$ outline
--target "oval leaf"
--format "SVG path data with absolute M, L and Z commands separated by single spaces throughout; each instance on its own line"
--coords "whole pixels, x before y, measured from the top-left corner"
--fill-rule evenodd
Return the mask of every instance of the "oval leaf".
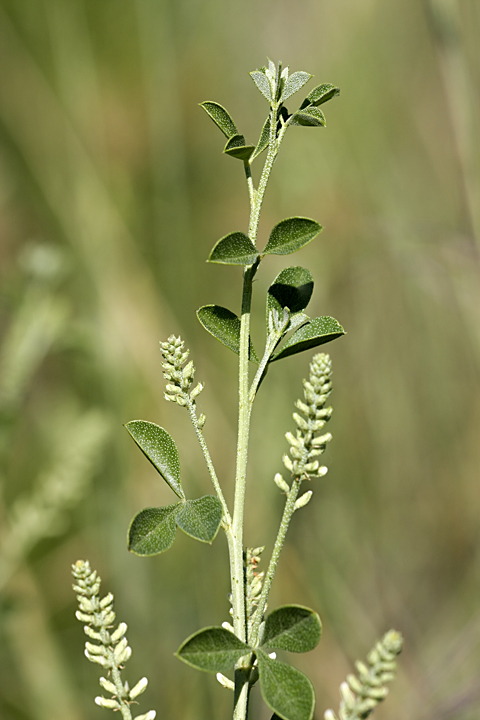
M 154 508 L 146 508 L 135 516 L 130 525 L 128 532 L 128 550 L 137 555 L 144 556 L 152 556 L 163 552 L 170 548 L 174 541 L 176 530 L 175 514 L 180 503 L 176 503 L 169 506 Z
M 283 720 L 312 720 L 315 703 L 315 697 L 313 687 L 310 681 L 303 673 L 287 664 L 270 658 L 267 654 L 259 649 L 256 653 L 258 661 L 259 675 L 262 695 L 267 705 Z
M 270 83 L 266 75 L 264 70 L 256 70 L 249 73 L 255 83 L 257 87 L 264 97 L 270 102 L 272 101 L 272 93 Z
M 250 164 L 257 157 L 268 147 L 270 134 L 270 115 L 266 120 L 263 126 L 258 143 L 253 153 L 250 158 Z
M 265 647 L 299 653 L 307 652 L 315 648 L 321 638 L 322 626 L 318 614 L 308 608 L 297 605 L 287 605 L 274 610 L 266 619 L 264 635 L 262 643 Z
M 218 103 L 211 101 L 205 101 L 199 105 L 204 109 L 214 122 L 224 134 L 228 138 L 238 134 L 238 131 L 234 122 L 225 108 Z
M 243 135 L 237 134 L 230 138 L 224 148 L 223 152 L 231 156 L 247 162 L 254 151 L 254 146 L 245 144 L 245 139 Z
M 296 112 L 289 120 L 290 125 L 298 126 L 315 127 L 326 126 L 326 120 L 322 111 L 318 108 L 314 106 L 309 106 L 301 111 Z
M 181 485 L 179 456 L 176 444 L 173 439 L 164 429 L 153 423 L 140 420 L 125 423 L 125 427 L 139 447 L 179 498 L 185 499 L 185 495 Z
M 268 290 L 267 297 L 267 324 L 270 310 L 276 309 L 280 316 L 285 306 L 289 309 L 291 314 L 295 314 L 304 310 L 307 306 L 310 300 L 313 290 L 313 278 L 311 274 L 308 270 L 298 266 L 287 268 L 280 272 Z
M 328 316 L 324 316 L 312 320 L 303 325 L 290 336 L 279 351 L 273 356 L 272 361 L 293 355 L 318 346 L 331 341 L 345 334 L 343 327 L 333 318 Z
M 202 542 L 212 543 L 216 536 L 220 526 L 223 514 L 222 506 L 219 500 L 214 496 L 208 495 L 195 500 L 189 500 L 179 505 L 175 518 L 179 528 L 188 535 Z
M 208 259 L 209 262 L 234 265 L 251 265 L 258 259 L 258 252 L 249 237 L 244 232 L 233 232 L 218 241 L 212 250 Z
M 314 88 L 309 94 L 302 104 L 300 109 L 302 110 L 309 105 L 318 106 L 328 101 L 334 97 L 340 95 L 340 89 L 331 84 L 328 83 L 322 84 Z
M 292 217 L 284 220 L 279 223 L 273 228 L 263 254 L 271 254 L 284 255 L 292 253 L 303 247 L 311 241 L 315 236 L 321 232 L 322 228 L 316 221 L 307 218 L 299 217 Z
M 234 666 L 238 659 L 250 652 L 249 646 L 242 642 L 230 631 L 222 627 L 207 627 L 193 634 L 182 644 L 176 654 L 178 658 L 195 668 L 209 672 L 225 672 Z
M 223 344 L 237 354 L 240 352 L 240 335 L 241 321 L 236 315 L 227 309 L 217 305 L 207 305 L 200 308 L 197 312 L 197 316 L 203 327 Z M 250 344 L 250 355 L 249 360 L 258 364 L 259 360 L 251 343 Z
M 284 101 L 303 87 L 313 76 L 305 71 L 299 71 L 292 74 L 287 80 L 284 86 L 282 94 L 282 101 Z

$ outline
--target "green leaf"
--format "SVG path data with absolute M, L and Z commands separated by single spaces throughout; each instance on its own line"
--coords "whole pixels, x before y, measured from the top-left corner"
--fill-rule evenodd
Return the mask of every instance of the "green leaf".
M 176 528 L 175 515 L 180 503 L 175 504 L 163 507 L 155 508 L 147 508 L 143 510 L 134 517 L 130 525 L 128 532 L 128 550 L 137 555 L 144 556 L 152 556 L 163 552 L 170 548 L 173 543 L 175 538 Z
M 175 516 L 176 522 L 179 528 L 188 535 L 202 542 L 212 543 L 216 536 L 220 526 L 223 514 L 222 506 L 218 498 L 214 496 L 208 495 L 201 498 L 193 500 L 188 500 L 180 504 Z
M 287 605 L 278 608 L 268 615 L 266 619 L 264 635 L 262 645 L 271 649 L 285 650 L 298 653 L 307 652 L 315 648 L 321 638 L 322 626 L 318 614 L 308 608 L 297 605 Z
M 139 447 L 179 498 L 185 499 L 185 495 L 181 485 L 179 456 L 176 444 L 173 439 L 164 429 L 153 423 L 140 420 L 125 423 L 125 427 Z
M 318 346 L 331 341 L 345 334 L 343 327 L 333 318 L 328 316 L 323 316 L 311 320 L 302 326 L 291 335 L 273 357 L 273 361 L 293 355 Z
M 250 158 L 250 164 L 257 157 L 267 148 L 269 143 L 270 129 L 270 115 L 266 120 L 263 126 L 258 143 L 253 153 Z
M 315 703 L 315 697 L 313 687 L 310 681 L 303 673 L 287 664 L 270 658 L 267 654 L 260 650 L 255 650 L 258 661 L 259 675 L 262 695 L 267 705 L 283 720 L 312 720 Z
M 281 318 L 283 308 L 287 307 L 292 315 L 303 311 L 307 306 L 310 300 L 313 290 L 313 278 L 310 272 L 302 267 L 297 266 L 287 268 L 280 272 L 268 290 L 267 299 L 267 324 L 270 310 L 276 309 Z
M 263 69 L 259 69 L 249 73 L 255 83 L 257 87 L 264 97 L 270 102 L 272 102 L 272 93 L 270 83 Z
M 225 108 L 218 103 L 210 101 L 206 101 L 199 104 L 207 113 L 227 138 L 227 139 L 239 133 L 233 120 Z
M 209 672 L 225 672 L 234 666 L 238 659 L 250 652 L 250 648 L 231 632 L 223 627 L 207 627 L 195 633 L 182 643 L 176 654 L 178 658 L 195 668 Z
M 309 105 L 318 106 L 328 101 L 334 97 L 340 95 L 340 89 L 331 84 L 327 83 L 328 84 L 322 84 L 314 88 L 303 102 L 300 108 L 301 111 Z
M 281 99 L 284 101 L 303 87 L 313 76 L 306 72 L 300 71 L 294 73 L 289 77 L 284 86 Z
M 216 305 L 207 305 L 200 308 L 197 312 L 197 316 L 203 327 L 223 344 L 237 354 L 240 352 L 240 335 L 241 321 L 233 312 L 223 307 Z M 259 360 L 251 343 L 250 348 L 249 359 L 257 364 Z
M 284 255 L 292 253 L 303 247 L 311 241 L 315 236 L 321 232 L 322 228 L 316 221 L 307 218 L 297 217 L 284 219 L 273 228 L 263 254 L 271 254 Z
M 298 126 L 315 127 L 326 126 L 326 120 L 322 111 L 318 108 L 314 106 L 309 106 L 301 111 L 296 112 L 289 120 L 290 125 Z
M 252 265 L 257 259 L 259 254 L 249 237 L 244 232 L 233 232 L 218 241 L 212 250 L 208 259 L 209 262 L 234 265 Z
M 226 144 L 223 151 L 226 154 L 244 161 L 248 161 L 255 149 L 253 145 L 246 145 L 244 136 L 237 134 L 229 138 Z

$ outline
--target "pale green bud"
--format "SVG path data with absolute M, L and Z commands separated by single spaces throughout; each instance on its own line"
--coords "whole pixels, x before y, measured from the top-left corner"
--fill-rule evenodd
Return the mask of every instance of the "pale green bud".
M 91 655 L 87 649 L 85 649 L 84 653 L 88 660 L 92 662 L 96 663 L 104 667 L 109 667 L 109 663 L 106 657 L 105 657 L 101 655 Z
M 346 682 L 342 682 L 340 686 L 340 693 L 343 701 L 347 709 L 351 711 L 355 708 L 355 704 L 356 700 L 355 696 Z
M 288 470 L 291 472 L 293 472 L 293 464 L 291 460 L 288 455 L 284 454 L 282 458 L 284 464 L 287 470 Z
M 138 681 L 136 685 L 130 690 L 129 695 L 130 699 L 134 699 L 144 692 L 148 684 L 148 678 L 144 677 Z
M 127 631 L 128 627 L 126 623 L 122 622 L 112 634 L 111 639 L 114 644 L 121 640 L 124 636 Z
M 388 692 L 388 688 L 384 687 L 372 687 L 368 689 L 368 697 L 376 700 L 379 702 L 387 696 Z
M 107 679 L 103 677 L 100 677 L 99 682 L 103 689 L 105 689 L 105 690 L 113 695 L 117 695 L 117 690 L 115 686 L 112 682 Z
M 216 676 L 217 681 L 225 688 L 233 691 L 234 689 L 234 685 L 233 681 L 228 678 L 221 673 L 217 673 Z
M 293 418 L 298 427 L 302 430 L 306 432 L 309 430 L 309 426 L 308 422 L 297 413 L 293 413 Z
M 101 707 L 114 710 L 118 710 L 121 706 L 116 700 L 112 699 L 105 698 L 101 696 L 97 696 L 95 699 L 95 703 Z
M 108 593 L 108 595 L 103 598 L 100 602 L 100 607 L 103 609 L 112 604 L 114 599 L 114 598 L 112 593 Z
M 78 620 L 82 622 L 89 623 L 93 622 L 94 618 L 94 616 L 92 615 L 86 614 L 79 611 L 76 611 L 75 615 Z
M 198 418 L 197 422 L 200 429 L 203 429 L 204 426 L 206 421 L 206 417 L 205 414 L 202 413 Z
M 102 645 L 95 645 L 88 642 L 86 642 L 85 645 L 86 648 L 90 655 L 91 654 L 98 655 L 102 655 L 106 656 L 106 652 L 107 652 L 104 646 Z
M 319 468 L 319 464 L 318 460 L 314 460 L 313 462 L 308 462 L 310 463 L 305 464 L 304 469 L 306 473 L 315 473 Z
M 90 627 L 88 625 L 84 626 L 84 632 L 91 638 L 95 640 L 102 641 L 102 635 L 99 633 L 95 631 Z
M 194 401 L 204 389 L 204 385 L 202 383 L 198 383 L 195 388 L 191 391 L 190 396 L 191 401 Z
M 371 698 L 367 698 L 358 703 L 356 709 L 359 717 L 364 717 L 370 712 L 378 705 L 378 701 Z
M 276 473 L 274 477 L 274 481 L 277 486 L 282 492 L 287 493 L 289 492 L 290 488 L 286 481 L 285 481 L 280 473 Z
M 155 720 L 156 715 L 156 711 L 152 710 L 151 710 L 145 714 L 141 715 L 135 717 L 134 720 Z
M 324 716 L 324 720 L 338 720 L 337 716 L 336 715 L 333 710 L 329 709 L 325 711 Z
M 346 679 L 348 684 L 352 691 L 358 694 L 362 695 L 364 691 L 364 686 L 356 676 L 352 674 L 349 674 Z
M 114 611 L 111 611 L 105 615 L 103 620 L 103 624 L 105 627 L 108 626 L 113 625 L 114 621 L 115 621 L 116 615 Z
M 296 500 L 294 507 L 295 511 L 301 508 L 306 506 L 309 502 L 313 494 L 314 493 L 310 490 L 306 492 Z

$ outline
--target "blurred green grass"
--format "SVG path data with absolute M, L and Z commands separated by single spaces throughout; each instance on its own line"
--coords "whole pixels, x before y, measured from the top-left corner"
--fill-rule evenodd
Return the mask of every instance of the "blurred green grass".
M 83 634 L 75 616 L 68 569 L 78 557 L 88 557 L 116 596 L 118 618 L 127 620 L 133 652 L 127 677 L 147 674 L 151 684 L 141 708 L 156 707 L 159 717 L 228 717 L 231 699 L 213 680 L 182 666 L 171 655 L 183 639 L 202 624 L 216 624 L 228 618 L 226 548 L 221 538 L 210 549 L 180 537 L 169 554 L 146 561 L 128 555 L 124 544 L 127 524 L 137 509 L 171 499 L 120 425 L 138 416 L 165 425 L 179 441 L 186 487 L 208 491 L 206 474 L 183 413 L 163 402 L 158 342 L 173 332 L 184 337 L 206 387 L 200 402 L 207 415 L 206 433 L 218 471 L 231 495 L 235 426 L 236 359 L 199 328 L 194 310 L 213 301 L 239 310 L 240 271 L 203 263 L 213 243 L 228 231 L 247 229 L 247 199 L 240 165 L 221 155 L 222 140 L 196 104 L 208 98 L 226 105 L 250 140 L 257 136 L 267 108 L 246 73 L 272 57 L 341 87 L 341 97 L 327 106 L 327 130 L 290 130 L 275 168 L 260 230 L 263 239 L 277 220 L 296 214 L 317 218 L 325 228 L 322 236 L 292 261 L 311 267 L 316 283 L 311 312 L 336 316 L 349 334 L 329 348 L 334 361 L 334 441 L 327 452 L 330 475 L 315 488 L 315 499 L 293 526 L 271 602 L 302 602 L 320 610 L 325 635 L 317 650 L 297 662 L 315 681 L 318 719 L 327 706 L 337 707 L 338 686 L 351 666 L 392 625 L 407 637 L 399 679 L 378 718 L 474 720 L 480 707 L 479 519 L 480 232 L 479 61 L 480 8 L 475 0 L 336 1 L 248 0 L 241 2 L 149 0 L 0 0 L 0 250 L 2 369 L 0 521 L 5 537 L 11 510 L 55 464 L 57 447 L 76 443 L 80 420 L 95 408 L 111 431 L 85 477 L 82 497 L 28 553 L 3 588 L 0 606 L 0 717 L 4 720 L 84 720 L 106 715 L 93 705 L 98 673 L 82 657 Z M 273 367 L 262 389 L 253 420 L 247 543 L 271 545 L 282 501 L 273 483 L 309 358 L 300 355 Z M 255 332 L 261 334 L 262 294 L 281 266 L 272 258 L 258 277 Z M 258 718 L 270 717 L 258 702 Z

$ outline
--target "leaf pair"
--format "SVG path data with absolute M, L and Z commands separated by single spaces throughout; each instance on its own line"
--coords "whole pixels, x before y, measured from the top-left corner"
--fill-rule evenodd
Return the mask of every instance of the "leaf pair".
M 211 101 L 206 101 L 200 104 L 217 126 L 228 139 L 223 151 L 226 154 L 247 162 L 255 150 L 255 146 L 250 145 L 246 145 L 245 137 L 239 133 L 237 128 L 233 120 L 226 109 L 218 103 Z
M 209 495 L 193 500 L 185 500 L 168 506 L 153 508 L 146 508 L 135 516 L 130 525 L 128 533 L 128 549 L 136 555 L 145 556 L 151 556 L 159 554 L 169 549 L 175 540 L 177 526 L 189 536 L 202 542 L 212 543 L 216 536 L 220 526 L 223 512 L 220 501 L 214 496 Z
M 315 701 L 313 687 L 305 675 L 287 664 L 271 658 L 268 653 L 272 650 L 285 650 L 293 652 L 306 652 L 313 649 L 319 642 L 321 634 L 321 624 L 319 616 L 308 608 L 296 605 L 289 605 L 278 608 L 267 617 L 261 647 L 253 648 L 240 640 L 230 631 L 222 627 L 208 627 L 194 634 L 183 643 L 177 652 L 177 656 L 192 667 L 209 672 L 223 673 L 231 669 L 240 658 L 253 653 L 256 657 L 262 694 L 267 705 L 283 720 L 311 720 Z
M 221 503 L 216 497 L 208 495 L 194 500 L 187 500 L 181 482 L 179 454 L 175 442 L 168 432 L 156 424 L 141 420 L 128 422 L 125 427 L 142 451 L 181 501 L 168 506 L 153 508 L 147 508 L 138 513 L 132 521 L 128 533 L 128 549 L 138 555 L 147 556 L 155 555 L 165 551 L 173 544 L 177 527 L 192 537 L 202 542 L 212 543 L 221 524 L 223 513 Z
M 295 126 L 301 126 L 318 127 L 326 125 L 326 120 L 324 114 L 318 107 L 334 97 L 339 95 L 340 90 L 333 85 L 326 83 L 315 87 L 304 100 L 298 111 L 293 114 L 289 120 L 289 124 Z
M 269 254 L 286 255 L 297 251 L 306 245 L 321 232 L 322 228 L 316 221 L 302 217 L 291 217 L 280 222 L 272 229 L 267 243 L 261 255 L 248 236 L 242 232 L 233 232 L 220 239 L 211 251 L 208 261 L 214 263 L 234 265 L 253 265 L 259 258 Z

